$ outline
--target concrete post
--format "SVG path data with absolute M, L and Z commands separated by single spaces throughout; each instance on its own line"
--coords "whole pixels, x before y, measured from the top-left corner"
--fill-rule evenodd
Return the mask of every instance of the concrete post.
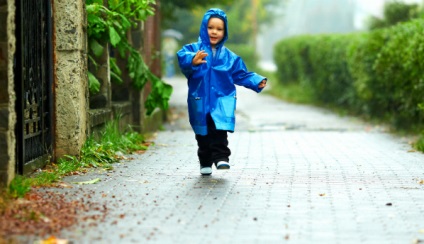
M 53 8 L 54 20 L 54 68 L 54 88 L 55 104 L 54 108 L 55 112 L 54 116 L 55 132 L 55 156 L 60 157 L 66 155 L 79 155 L 80 150 L 86 139 L 88 128 L 88 102 L 87 51 L 86 30 L 87 26 L 85 5 L 85 1 L 81 0 L 54 0 Z
M 15 5 L 13 0 L 0 0 L 0 88 L 1 86 L 0 93 L 0 185 L 7 185 L 15 176 L 16 159 L 15 150 L 16 140 L 14 131 L 16 123 L 15 102 L 15 97 L 13 78 L 13 55 L 15 51 L 15 38 L 14 34 L 15 26 L 14 20 L 15 14 Z

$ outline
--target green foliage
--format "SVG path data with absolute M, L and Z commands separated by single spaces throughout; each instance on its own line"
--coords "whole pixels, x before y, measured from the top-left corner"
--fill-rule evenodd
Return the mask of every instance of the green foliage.
M 405 22 L 417 17 L 418 11 L 418 5 L 416 4 L 407 4 L 402 2 L 396 1 L 392 2 L 390 2 L 385 4 L 384 11 L 384 19 L 388 26 L 391 26 L 401 22 Z
M 424 88 L 424 78 L 422 74 L 424 67 L 424 19 L 418 19 L 388 28 L 373 31 L 369 33 L 359 33 L 343 35 L 330 35 L 300 36 L 282 40 L 275 46 L 274 58 L 278 69 L 278 77 L 281 81 L 281 85 L 285 87 L 291 84 L 296 84 L 312 91 L 313 100 L 317 102 L 349 109 L 353 112 L 372 119 L 380 119 L 388 122 L 396 128 L 416 132 L 424 127 L 424 104 L 423 100 Z
M 420 13 L 418 4 L 409 4 L 397 1 L 391 1 L 384 4 L 384 10 L 383 19 L 378 18 L 372 15 L 368 20 L 368 29 L 372 30 L 389 27 L 397 24 L 402 22 L 406 22 L 415 18 L 419 17 Z
M 119 151 L 123 153 L 130 153 L 137 150 L 145 150 L 148 148 L 140 143 L 144 141 L 144 136 L 131 130 L 131 128 L 128 128 L 129 131 L 125 133 L 121 133 L 119 129 L 119 119 L 115 119 L 114 121 L 107 123 L 104 132 L 101 134 L 99 143 L 104 146 L 105 149 L 113 151 L 114 154 Z M 87 144 L 90 145 L 90 143 Z
M 314 100 L 313 93 L 311 87 L 300 83 L 294 83 L 284 84 L 277 82 L 273 82 L 271 85 L 271 89 L 265 90 L 265 92 L 289 102 L 301 104 L 309 104 L 317 102 Z M 278 79 L 272 79 L 272 81 L 276 81 Z
M 122 58 L 127 58 L 127 64 L 128 72 L 134 87 L 141 90 L 149 80 L 154 84 L 162 82 L 162 86 L 167 87 L 166 91 L 172 90 L 172 87 L 153 74 L 143 60 L 140 54 L 129 42 L 127 38 L 127 34 L 130 29 L 136 25 L 138 21 L 143 21 L 149 16 L 154 14 L 154 9 L 152 5 L 155 4 L 155 0 L 108 0 L 109 9 L 103 6 L 103 1 L 95 0 L 87 0 L 86 3 L 88 28 L 87 29 L 90 52 L 99 58 L 103 53 L 103 46 L 107 43 L 118 50 L 119 54 Z M 147 115 L 150 115 L 156 107 L 166 110 L 168 107 L 169 93 L 162 93 L 163 90 L 153 90 L 148 96 L 149 104 L 146 108 Z M 116 64 L 116 60 L 111 59 L 111 80 L 122 84 L 122 72 Z M 89 87 L 91 93 L 98 93 L 100 82 L 89 72 Z M 90 61 L 96 66 L 95 59 L 90 57 Z M 152 85 L 152 89 L 157 89 L 158 86 Z
M 8 189 L 7 194 L 13 198 L 19 198 L 24 197 L 26 193 L 30 191 L 31 187 L 44 186 L 50 186 L 58 181 L 64 176 L 69 175 L 75 172 L 83 172 L 90 168 L 95 168 L 100 167 L 106 169 L 111 169 L 113 163 L 117 162 L 120 158 L 119 154 L 126 154 L 141 150 L 145 150 L 149 147 L 144 143 L 144 136 L 129 129 L 127 133 L 121 133 L 118 127 L 119 121 L 118 119 L 106 124 L 106 127 L 97 141 L 93 136 L 88 138 L 82 148 L 80 156 L 66 156 L 60 159 L 57 164 L 50 165 L 44 170 L 31 177 L 17 176 L 11 182 Z
M 91 93 L 98 93 L 100 91 L 100 87 L 101 85 L 99 80 L 89 71 L 88 72 L 88 77 L 89 89 Z
M 353 110 L 360 113 L 384 118 L 387 114 L 383 104 L 387 93 L 380 92 L 376 93 L 377 90 L 383 90 L 381 83 L 378 82 L 379 77 L 374 70 L 375 69 L 374 64 L 379 53 L 385 44 L 387 37 L 387 32 L 383 30 L 377 30 L 379 31 L 374 31 L 368 34 L 359 34 L 356 39 L 347 49 L 348 53 L 348 65 L 354 81 L 353 85 L 356 91 L 357 99 Z
M 20 198 L 24 197 L 27 192 L 30 191 L 31 187 L 31 182 L 26 178 L 22 176 L 18 175 L 11 181 L 11 182 L 8 189 L 8 193 L 11 197 L 16 198 Z
M 121 79 L 122 73 L 122 72 L 117 64 L 117 62 L 116 58 L 109 57 L 110 67 L 110 72 L 111 80 L 119 84 L 122 84 L 123 82 L 122 77 Z
M 181 20 L 185 20 L 191 17 L 190 15 L 182 15 L 178 13 L 188 13 L 192 10 L 197 8 L 206 9 L 210 5 L 214 4 L 214 6 L 223 5 L 229 5 L 233 4 L 236 0 L 213 0 L 215 1 L 207 0 L 199 0 L 195 1 L 189 0 L 161 0 L 160 4 L 162 16 L 162 21 L 163 25 L 167 28 L 171 26 L 174 23 Z M 187 27 L 193 23 L 198 23 L 196 22 L 189 22 L 190 24 L 185 26 Z M 185 16 L 182 19 L 181 16 Z M 177 29 L 180 30 L 185 30 L 183 29 Z M 200 21 L 199 24 L 200 26 Z M 176 27 L 171 27 L 174 28 Z
M 308 79 L 317 99 L 318 100 L 328 104 L 332 103 L 339 106 L 350 106 L 353 94 L 352 85 L 352 79 L 347 66 L 347 57 L 346 46 L 349 45 L 353 38 L 346 35 L 322 35 L 316 37 L 309 50 L 309 63 L 311 64 L 312 74 Z
M 418 140 L 414 143 L 414 147 L 418 150 L 424 152 L 424 132 L 422 133 L 421 134 Z
M 69 157 L 64 161 L 69 161 L 73 164 L 78 165 L 81 167 L 111 167 L 109 165 L 118 161 L 117 153 L 130 153 L 137 150 L 144 150 L 148 149 L 145 145 L 141 145 L 145 138 L 140 134 L 130 131 L 124 134 L 119 131 L 119 120 L 114 120 L 114 121 L 107 123 L 105 129 L 101 134 L 98 141 L 92 136 L 87 139 L 81 150 L 81 154 L 79 158 L 73 157 Z M 72 167 L 65 164 L 64 167 Z M 74 168 L 70 168 L 70 170 L 75 170 Z

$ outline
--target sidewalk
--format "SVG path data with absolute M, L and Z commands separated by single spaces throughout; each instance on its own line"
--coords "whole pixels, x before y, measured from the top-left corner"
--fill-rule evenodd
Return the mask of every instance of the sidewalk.
M 424 240 L 424 185 L 419 183 L 424 179 L 424 154 L 410 151 L 410 147 L 404 140 L 392 136 L 378 129 L 351 118 L 342 118 L 323 110 L 312 107 L 288 104 L 263 94 L 257 94 L 242 87 L 238 88 L 238 99 L 236 132 L 228 136 L 232 153 L 230 160 L 231 169 L 227 171 L 214 171 L 211 176 L 202 177 L 199 173 L 194 135 L 189 126 L 186 111 L 186 81 L 180 77 L 166 80 L 176 89 L 170 103 L 177 119 L 156 135 L 155 144 L 143 155 L 132 155 L 132 159 L 116 165 L 114 172 L 103 172 L 65 178 L 69 182 L 82 181 L 99 177 L 102 181 L 98 184 L 78 186 L 71 190 L 81 195 L 90 194 L 90 200 L 108 206 L 109 212 L 106 220 L 95 223 L 83 223 L 65 232 L 61 237 L 79 243 L 284 243 L 415 243 Z

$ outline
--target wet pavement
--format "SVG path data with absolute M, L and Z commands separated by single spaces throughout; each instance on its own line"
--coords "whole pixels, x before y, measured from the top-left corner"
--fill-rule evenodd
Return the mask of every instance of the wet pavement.
M 60 237 L 78 243 L 343 243 L 418 243 L 424 240 L 424 154 L 412 151 L 407 140 L 388 134 L 382 127 L 372 126 L 350 117 L 341 117 L 323 109 L 285 103 L 265 94 L 257 94 L 239 86 L 236 126 L 236 132 L 228 135 L 232 154 L 230 158 L 231 169 L 227 171 L 214 170 L 211 176 L 200 176 L 196 151 L 196 142 L 186 114 L 186 81 L 180 77 L 166 80 L 174 86 L 175 91 L 170 102 L 173 120 L 154 139 L 155 144 L 146 153 L 138 155 L 128 155 L 128 159 L 116 164 L 113 171 L 97 171 L 81 176 L 72 176 L 65 179 L 68 183 L 100 178 L 98 184 L 78 185 L 66 190 L 79 195 L 108 208 L 108 216 L 103 220 L 84 222 L 62 233 Z

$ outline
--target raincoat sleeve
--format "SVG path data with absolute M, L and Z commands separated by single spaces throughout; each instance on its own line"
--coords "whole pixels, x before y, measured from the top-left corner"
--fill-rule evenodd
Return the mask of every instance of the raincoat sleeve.
M 179 66 L 182 72 L 185 76 L 187 78 L 188 78 L 192 75 L 193 71 L 198 70 L 200 66 L 194 66 L 192 65 L 192 61 L 195 55 L 198 50 L 197 46 L 193 44 L 186 44 L 188 45 L 184 45 L 182 49 L 177 52 L 177 54 Z
M 250 72 L 248 71 L 243 61 L 239 56 L 235 60 L 232 71 L 232 77 L 235 84 L 238 85 L 243 86 L 252 90 L 258 93 L 262 91 L 263 88 L 258 88 L 259 84 L 263 79 L 267 80 L 267 78 L 257 74 L 258 73 Z

